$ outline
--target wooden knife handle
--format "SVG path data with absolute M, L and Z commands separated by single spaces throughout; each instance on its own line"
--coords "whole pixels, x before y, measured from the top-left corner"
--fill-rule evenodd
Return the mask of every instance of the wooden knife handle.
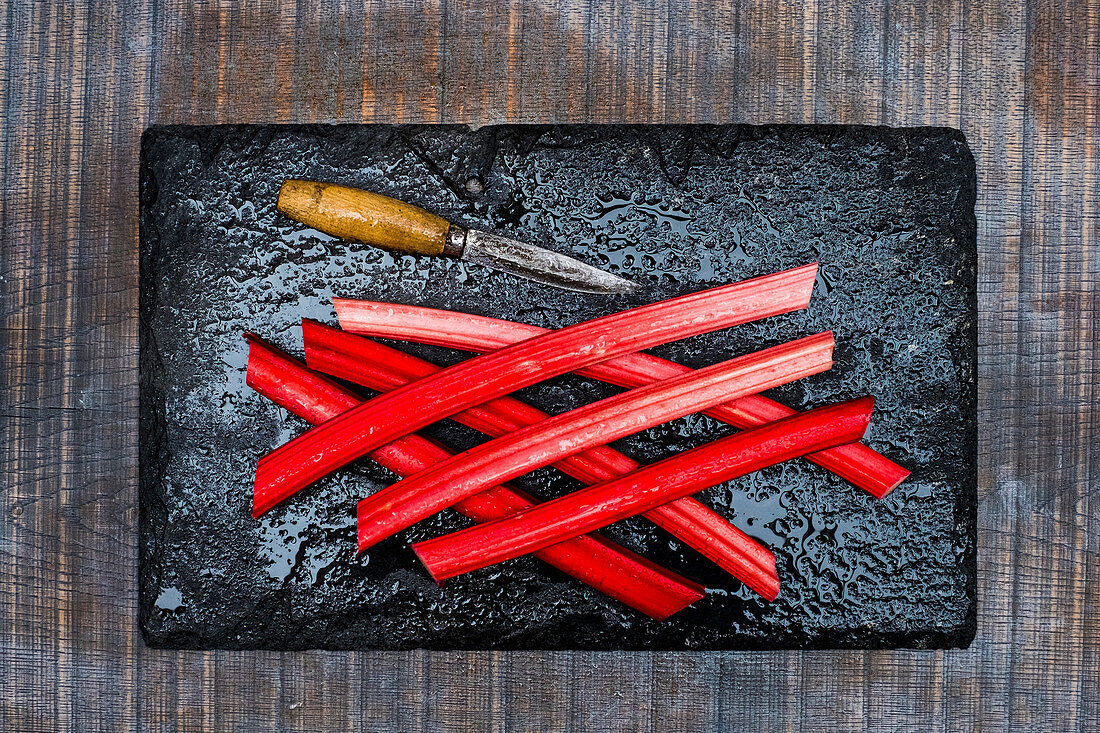
M 287 180 L 282 184 L 276 208 L 284 214 L 311 227 L 331 235 L 388 249 L 416 254 L 439 255 L 443 253 L 450 224 L 444 219 L 417 207 L 386 196 L 335 184 L 301 180 Z

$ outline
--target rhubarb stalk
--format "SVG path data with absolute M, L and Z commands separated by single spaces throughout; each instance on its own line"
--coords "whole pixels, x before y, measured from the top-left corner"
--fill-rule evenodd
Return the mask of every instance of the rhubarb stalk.
M 780 590 L 773 553 L 694 498 L 686 497 L 668 505 L 656 508 L 645 514 L 647 518 L 708 558 L 768 600 L 774 600 Z M 390 390 L 439 371 L 440 367 L 412 355 L 304 318 L 302 324 L 307 364 L 312 369 L 382 392 Z M 503 397 L 453 415 L 452 419 L 495 438 L 550 418 L 546 412 L 510 397 Z M 600 446 L 556 461 L 553 466 L 587 484 L 600 483 L 636 470 L 640 464 L 609 446 Z
M 585 535 L 537 552 L 537 557 L 577 579 L 653 618 L 664 619 L 703 597 L 703 587 L 597 535 Z M 250 344 L 246 382 L 260 394 L 313 424 L 318 424 L 363 403 L 360 397 L 309 369 L 305 365 L 252 334 L 246 334 Z M 401 476 L 411 475 L 450 457 L 452 453 L 436 441 L 413 434 L 397 440 L 372 452 L 370 457 L 386 468 Z M 496 486 L 462 502 L 454 507 L 475 521 L 484 522 L 501 518 L 535 505 L 532 497 L 512 487 Z
M 686 451 L 622 477 L 563 496 L 506 518 L 415 544 L 413 548 L 434 578 L 441 580 L 510 559 L 608 525 L 670 501 L 760 469 L 814 451 L 860 439 L 869 422 L 874 400 L 869 397 L 811 410 Z
M 398 482 L 358 502 L 359 546 L 362 550 L 480 490 L 501 481 L 505 481 L 568 456 L 742 395 L 753 393 L 824 371 L 831 366 L 833 339 L 831 332 L 825 332 L 699 369 L 673 379 L 640 387 L 563 413 L 475 447 L 420 474 Z
M 818 267 L 814 264 L 680 297 L 599 318 L 555 331 L 473 358 L 371 400 L 317 426 L 261 458 L 257 466 L 253 500 L 253 514 L 257 516 L 327 474 L 397 438 L 457 412 L 543 380 L 659 344 L 807 307 Z
M 526 324 L 437 309 L 344 299 L 333 299 L 342 329 L 366 336 L 397 339 L 485 353 L 547 333 L 550 329 Z M 911 472 L 862 443 L 852 443 L 805 456 L 810 460 L 878 498 L 882 498 L 905 479 Z M 578 374 L 622 387 L 631 388 L 674 377 L 689 371 L 689 367 L 643 353 L 633 353 L 578 370 Z M 743 429 L 754 427 L 796 414 L 796 411 L 762 395 L 751 395 L 705 410 L 706 415 Z

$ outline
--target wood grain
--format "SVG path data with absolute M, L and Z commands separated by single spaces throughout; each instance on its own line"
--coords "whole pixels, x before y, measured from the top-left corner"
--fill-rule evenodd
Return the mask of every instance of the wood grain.
M 0 305 L 2 522 L 0 534 L 0 730 L 278 729 L 285 730 L 715 730 L 744 729 L 1095 730 L 1100 722 L 1100 491 L 1097 345 L 1100 199 L 1100 3 L 1094 0 L 1018 3 L 950 0 L 690 3 L 678 0 L 651 3 L 512 0 L 506 3 L 406 0 L 329 3 L 101 0 L 61 3 L 12 0 L 0 14 Z M 980 615 L 978 639 L 969 651 L 687 654 L 363 654 L 179 653 L 144 649 L 136 631 L 137 152 L 140 133 L 148 123 L 247 121 L 441 122 L 608 121 L 649 122 L 826 122 L 945 125 L 964 129 L 978 161 L 980 277 Z

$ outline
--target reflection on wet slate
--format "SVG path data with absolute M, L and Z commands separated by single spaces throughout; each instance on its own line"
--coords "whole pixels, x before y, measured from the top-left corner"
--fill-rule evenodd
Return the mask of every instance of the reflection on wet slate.
M 951 130 L 824 127 L 572 127 L 264 126 L 153 128 L 143 139 L 141 203 L 141 625 L 150 645 L 193 648 L 698 649 L 823 646 L 953 646 L 970 642 L 975 610 L 975 243 L 973 161 L 960 134 Z M 370 461 L 318 483 L 257 521 L 249 517 L 253 469 L 257 457 L 307 428 L 245 386 L 245 330 L 253 330 L 300 355 L 300 317 L 334 322 L 333 295 L 430 305 L 557 327 L 638 304 L 813 261 L 823 264 L 811 310 L 663 346 L 655 352 L 696 367 L 827 328 L 837 333 L 835 370 L 769 393 L 793 407 L 808 407 L 868 393 L 878 399 L 869 442 L 915 474 L 886 500 L 877 501 L 806 461 L 791 462 L 715 488 L 700 497 L 776 552 L 783 588 L 770 605 L 641 519 L 622 522 L 606 534 L 671 569 L 708 584 L 708 597 L 665 623 L 653 622 L 528 557 L 435 586 L 406 545 L 465 525 L 466 520 L 448 511 L 353 559 L 355 500 L 394 480 Z M 461 262 L 402 256 L 336 241 L 280 216 L 273 208 L 279 185 L 286 176 L 338 181 L 402 198 L 457 221 L 541 243 L 645 284 L 639 296 L 608 298 L 559 291 Z M 625 452 L 646 463 L 731 432 L 731 427 L 693 415 L 619 442 Z M 568 375 L 522 391 L 521 396 L 555 413 L 613 393 L 610 387 Z M 515 482 L 543 498 L 571 491 L 578 484 L 549 468 Z M 472 432 L 445 422 L 427 431 L 457 449 L 481 440 Z M 441 349 L 398 345 L 443 364 L 463 357 Z

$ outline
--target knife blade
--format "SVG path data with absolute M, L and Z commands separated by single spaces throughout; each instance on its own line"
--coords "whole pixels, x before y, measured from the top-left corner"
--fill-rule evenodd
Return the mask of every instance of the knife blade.
M 276 208 L 289 217 L 327 234 L 387 249 L 415 254 L 446 256 L 490 267 L 555 287 L 594 294 L 622 294 L 636 291 L 639 285 L 563 254 L 488 232 L 463 227 L 413 205 L 386 196 L 332 183 L 290 179 L 282 184 Z

